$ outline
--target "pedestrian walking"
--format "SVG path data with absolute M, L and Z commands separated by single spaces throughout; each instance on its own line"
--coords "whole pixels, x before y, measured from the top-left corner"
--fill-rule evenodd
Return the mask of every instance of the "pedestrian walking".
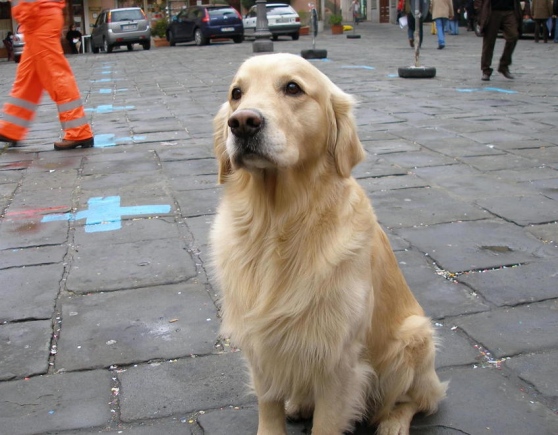
M 542 31 L 544 44 L 548 42 L 549 30 L 546 23 L 548 19 L 553 15 L 553 9 L 552 0 L 533 0 L 531 10 L 532 16 L 535 23 L 535 32 L 534 39 L 535 43 L 539 42 L 541 31 Z
M 360 12 L 360 0 L 353 0 L 350 9 L 352 12 L 353 18 L 353 22 L 358 25 L 359 24 Z
M 87 148 L 94 145 L 93 133 L 87 121 L 77 84 L 70 66 L 63 53 L 60 38 L 64 21 L 62 11 L 65 6 L 65 0 L 12 0 L 12 16 L 22 25 L 22 31 L 25 35 L 25 46 L 8 101 L 4 104 L 3 117 L 0 121 L 0 141 L 9 143 L 9 146 L 14 146 L 25 137 L 32 121 L 44 90 L 46 90 L 57 106 L 59 119 L 64 133 L 62 140 L 54 143 L 54 148 L 58 150 L 73 149 L 77 147 Z
M 464 0 L 453 0 L 453 18 L 448 20 L 448 27 L 450 35 L 459 35 L 459 25 L 460 19 L 464 9 Z
M 508 79 L 515 79 L 510 72 L 509 67 L 512 63 L 512 56 L 519 37 L 519 27 L 522 21 L 522 17 L 521 8 L 519 0 L 475 0 L 475 8 L 478 12 L 479 24 L 483 37 L 481 60 L 482 80 L 489 81 L 493 70 L 491 67 L 496 40 L 499 30 L 502 30 L 505 43 L 504 48 L 499 63 L 498 70 L 502 75 Z
M 435 22 L 438 41 L 438 49 L 443 49 L 445 46 L 445 28 L 447 24 L 449 19 L 452 19 L 454 14 L 453 9 L 453 5 L 452 0 L 432 0 L 432 18 Z
M 409 45 L 414 48 L 414 33 L 416 28 L 415 23 L 415 14 L 418 10 L 420 16 L 419 21 L 419 47 L 423 46 L 422 45 L 423 37 L 423 24 L 424 20 L 428 14 L 430 6 L 430 0 L 405 0 L 405 13 L 407 14 L 408 26 L 408 33 Z

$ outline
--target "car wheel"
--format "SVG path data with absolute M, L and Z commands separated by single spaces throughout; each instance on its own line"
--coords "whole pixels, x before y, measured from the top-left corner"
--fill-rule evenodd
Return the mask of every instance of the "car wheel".
M 151 42 L 149 41 L 142 43 L 143 49 L 146 50 L 150 50 L 151 46 Z
M 107 39 L 103 39 L 103 49 L 105 53 L 112 53 L 113 49 L 113 47 L 105 40 Z
M 293 33 L 291 36 L 293 41 L 294 40 L 298 40 L 300 35 L 299 32 L 295 32 L 297 33 Z
M 21 56 L 19 55 L 15 56 L 14 57 L 14 61 L 15 63 L 19 63 L 21 59 Z
M 425 67 L 423 66 L 419 67 L 411 66 L 409 67 L 402 67 L 398 68 L 398 73 L 399 77 L 404 78 L 431 78 L 435 77 L 436 73 L 436 67 Z
M 272 36 L 272 40 L 275 41 L 279 40 L 278 39 L 278 35 L 274 34 Z
M 167 33 L 167 40 L 169 41 L 169 45 L 172 46 L 176 46 L 176 42 L 174 34 L 171 30 L 170 32 Z
M 127 50 L 129 51 L 133 51 L 133 45 L 131 44 L 127 44 Z
M 96 46 L 92 44 L 92 52 L 95 54 L 99 53 L 99 47 Z
M 233 38 L 233 42 L 236 43 L 242 43 L 244 38 L 242 37 L 244 36 L 237 36 Z
M 207 45 L 208 41 L 206 40 L 208 39 L 203 36 L 201 29 L 197 28 L 195 31 L 194 36 L 195 44 L 198 46 Z

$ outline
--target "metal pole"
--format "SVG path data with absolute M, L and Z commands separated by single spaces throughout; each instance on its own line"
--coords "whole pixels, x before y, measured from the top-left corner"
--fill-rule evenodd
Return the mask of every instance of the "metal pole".
M 270 39 L 272 35 L 268 27 L 268 22 L 266 12 L 266 0 L 256 0 L 256 13 L 257 11 L 256 24 L 255 39 L 253 43 L 253 53 L 264 52 L 273 52 L 273 43 Z

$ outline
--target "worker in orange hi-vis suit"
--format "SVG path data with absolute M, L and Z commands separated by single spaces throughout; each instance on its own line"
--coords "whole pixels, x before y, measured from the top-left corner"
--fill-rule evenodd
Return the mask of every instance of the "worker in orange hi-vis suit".
M 0 121 L 0 142 L 8 142 L 10 146 L 14 146 L 25 137 L 32 121 L 44 89 L 48 92 L 58 109 L 59 119 L 64 133 L 63 140 L 54 143 L 54 148 L 58 150 L 73 149 L 79 147 L 85 148 L 94 146 L 94 137 L 86 117 L 77 84 L 70 66 L 63 53 L 60 37 L 64 21 L 62 12 L 65 6 L 65 0 L 12 0 L 12 15 L 22 26 L 22 31 L 25 36 L 25 46 L 8 101 L 5 103 Z

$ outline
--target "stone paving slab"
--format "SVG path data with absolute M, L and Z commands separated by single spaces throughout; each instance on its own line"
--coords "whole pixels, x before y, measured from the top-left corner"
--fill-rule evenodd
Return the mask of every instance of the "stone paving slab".
M 46 265 L 54 263 L 62 263 L 63 259 L 67 252 L 67 248 L 61 244 L 57 246 L 31 247 L 29 248 L 4 250 L 0 258 L 0 269 L 16 267 L 24 267 L 36 265 Z
M 558 356 L 558 351 L 554 350 L 537 354 L 528 354 L 512 358 L 505 361 L 505 365 L 516 372 L 518 376 L 536 388 L 541 393 L 552 400 L 557 407 L 558 403 L 558 377 L 555 376 L 556 372 L 556 363 Z
M 495 198 L 481 200 L 477 201 L 478 205 L 488 210 L 495 215 L 522 226 L 526 226 L 532 224 L 542 224 L 556 222 L 558 218 L 558 201 L 547 198 L 539 194 L 522 196 L 502 196 Z
M 55 245 L 60 245 L 65 243 L 68 238 L 68 223 L 63 221 L 58 222 L 42 223 L 40 221 L 42 217 L 39 212 L 36 216 L 29 218 L 17 218 L 4 220 L 0 228 L 0 250 Z
M 414 418 L 415 426 L 439 426 L 457 429 L 462 433 L 473 434 L 487 433 L 502 434 L 533 434 L 550 435 L 555 434 L 558 429 L 558 419 L 546 408 L 538 402 L 526 400 L 526 393 L 504 373 L 495 369 L 488 369 L 456 368 L 442 371 L 441 377 L 445 380 L 450 380 L 450 386 L 446 400 L 442 402 L 438 413 L 428 417 Z
M 486 348 L 491 350 L 495 357 L 499 358 L 537 351 L 539 349 L 547 349 L 556 347 L 558 343 L 558 334 L 549 333 L 549 331 L 556 331 L 558 327 L 558 317 L 555 313 L 558 309 L 558 301 L 552 300 L 545 302 L 535 303 L 518 307 L 504 308 L 485 313 L 474 314 L 470 316 L 455 319 L 455 324 L 461 328 L 471 337 Z
M 52 331 L 52 324 L 50 320 L 39 321 L 19 323 L 0 325 L 0 354 L 4 355 L 0 369 L 0 380 L 7 380 L 46 373 L 48 368 L 48 359 L 50 348 L 50 342 Z
M 435 319 L 462 314 L 488 310 L 488 306 L 474 294 L 466 286 L 450 281 L 442 276 L 436 274 L 436 268 L 428 258 L 419 252 L 403 251 L 396 254 L 400 266 L 413 293 L 425 311 L 427 315 Z
M 2 284 L 0 288 L 0 322 L 43 319 L 51 319 L 57 297 L 60 290 L 60 284 L 64 271 L 57 265 L 45 265 L 6 269 L 2 271 Z
M 140 419 L 158 418 L 178 414 L 185 416 L 198 412 L 227 407 L 231 405 L 238 406 L 255 403 L 255 398 L 247 394 L 246 384 L 247 380 L 244 363 L 239 352 L 183 359 L 175 362 L 164 362 L 129 368 L 118 376 L 122 387 L 121 400 L 121 417 L 124 422 Z M 149 391 L 148 395 L 143 393 Z
M 492 216 L 478 208 L 451 196 L 444 190 L 437 188 L 407 188 L 373 193 L 372 199 L 379 221 L 384 225 L 390 228 L 394 228 L 429 225 L 458 221 L 476 220 L 489 218 Z M 428 203 L 428 207 L 423 206 Z
M 103 244 L 91 244 L 75 253 L 66 284 L 68 290 L 81 293 L 118 290 L 184 282 L 195 277 L 197 273 L 195 265 L 190 255 L 182 244 L 168 239 L 152 240 L 149 244 L 142 242 L 125 243 L 114 245 L 109 249 Z
M 465 274 L 457 277 L 458 281 L 466 284 L 479 294 L 492 303 L 499 306 L 511 306 L 550 299 L 556 295 L 558 274 L 557 259 L 552 259 L 518 266 Z
M 0 427 L 4 433 L 12 435 L 26 435 L 44 433 L 51 433 L 58 430 L 75 430 L 107 424 L 112 418 L 109 405 L 111 398 L 111 377 L 109 372 L 99 371 L 92 372 L 74 373 L 35 377 L 28 380 L 22 380 L 0 383 L 0 395 L 2 402 L 0 409 Z
M 113 364 L 124 365 L 161 358 L 169 359 L 194 354 L 207 354 L 213 351 L 219 327 L 216 309 L 204 286 L 191 284 L 180 284 L 171 286 L 157 287 L 91 295 L 66 297 L 61 300 L 61 306 L 64 323 L 61 331 L 56 362 L 57 370 L 71 371 L 107 367 Z
M 425 227 L 403 228 L 394 232 L 409 241 L 421 251 L 432 257 L 441 268 L 453 272 L 461 272 L 494 268 L 532 262 L 539 258 L 556 258 L 558 250 L 543 244 L 526 235 L 524 230 L 512 224 L 493 220 L 482 220 L 484 221 L 456 222 Z

